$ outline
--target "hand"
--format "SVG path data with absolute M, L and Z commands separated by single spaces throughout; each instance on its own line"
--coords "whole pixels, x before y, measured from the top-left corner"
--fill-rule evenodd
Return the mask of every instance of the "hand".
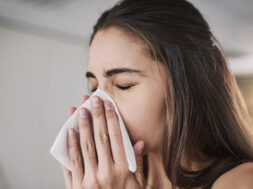
M 69 130 L 68 135 L 68 150 L 72 173 L 62 165 L 61 166 L 64 174 L 65 184 L 67 189 L 103 189 L 107 188 L 114 189 L 142 189 L 145 187 L 146 183 L 143 172 L 143 158 L 142 153 L 144 146 L 144 141 L 138 141 L 133 146 L 137 163 L 137 170 L 134 174 L 128 170 L 128 165 L 124 149 L 122 137 L 117 115 L 111 102 L 107 100 L 103 102 L 99 97 L 99 107 L 93 107 L 94 103 L 92 102 L 91 110 L 94 128 L 94 133 L 95 143 L 94 141 L 90 127 L 89 117 L 81 117 L 78 111 L 79 136 L 74 129 Z M 76 111 L 76 107 L 72 107 L 69 112 L 69 117 Z M 110 106 L 109 110 L 105 110 L 104 106 L 108 101 Z M 83 97 L 82 104 L 89 98 L 88 94 Z M 85 110 L 87 114 L 87 108 L 81 108 Z M 78 139 L 80 135 L 80 140 Z

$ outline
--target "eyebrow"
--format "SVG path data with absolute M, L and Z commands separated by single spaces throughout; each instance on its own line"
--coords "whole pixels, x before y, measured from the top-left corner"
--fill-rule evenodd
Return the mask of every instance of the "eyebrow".
M 127 68 L 114 68 L 116 69 L 106 70 L 108 71 L 104 70 L 103 76 L 106 78 L 108 78 L 114 75 L 122 73 L 135 73 L 141 76 L 145 76 L 143 72 L 140 70 L 133 69 Z M 88 71 L 86 74 L 86 78 L 96 78 L 94 74 L 93 73 Z

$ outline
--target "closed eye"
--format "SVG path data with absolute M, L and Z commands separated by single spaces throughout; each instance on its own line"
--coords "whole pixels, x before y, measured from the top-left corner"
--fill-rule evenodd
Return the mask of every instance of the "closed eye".
M 134 86 L 136 84 L 134 84 L 125 86 L 116 85 L 118 89 L 119 88 L 121 90 L 126 90 Z M 94 92 L 97 88 L 95 88 L 90 91 L 90 92 Z

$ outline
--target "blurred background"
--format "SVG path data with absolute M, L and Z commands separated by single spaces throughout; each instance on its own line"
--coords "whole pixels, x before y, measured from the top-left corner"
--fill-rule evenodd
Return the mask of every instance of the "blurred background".
M 118 1 L 115 0 L 0 0 L 0 133 L 0 189 L 26 189 L 65 188 L 62 173 L 58 163 L 48 152 L 63 123 L 67 120 L 69 107 L 79 106 L 83 95 L 87 94 L 85 75 L 88 61 L 88 41 L 94 24 L 102 12 Z M 253 118 L 253 10 L 253 0 L 207 0 L 195 1 L 190 1 L 200 10 L 210 25 L 213 32 L 224 48 L 229 60 L 229 66 L 236 78 L 247 104 Z

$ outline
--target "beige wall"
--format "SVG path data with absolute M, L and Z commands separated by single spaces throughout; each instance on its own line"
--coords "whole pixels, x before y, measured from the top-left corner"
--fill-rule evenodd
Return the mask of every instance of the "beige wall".
M 247 75 L 241 76 L 236 77 L 237 81 L 238 84 L 244 98 L 246 102 L 249 113 L 251 117 L 251 123 L 252 123 L 251 127 L 253 128 L 253 74 L 251 75 Z
M 86 82 L 84 75 L 87 65 L 87 47 L 70 44 L 48 38 L 0 27 L 0 132 L 0 189 L 27 189 L 64 188 L 64 182 L 61 171 L 56 160 L 49 154 L 49 150 L 62 125 L 67 120 L 68 109 L 72 106 L 76 106 L 80 105 L 82 96 L 86 93 Z

